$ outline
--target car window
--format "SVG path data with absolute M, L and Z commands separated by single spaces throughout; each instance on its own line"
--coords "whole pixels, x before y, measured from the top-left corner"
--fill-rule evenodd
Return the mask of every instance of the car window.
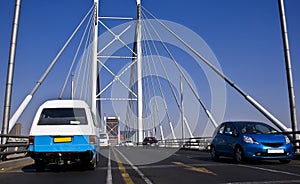
M 42 112 L 39 120 L 38 125 L 86 125 L 87 123 L 86 113 L 84 108 L 44 108 Z
M 241 122 L 237 124 L 238 127 L 241 132 L 247 134 L 261 134 L 276 133 L 277 131 L 277 130 L 270 126 L 266 124 L 257 122 Z
M 276 133 L 277 131 L 273 128 L 267 125 L 261 124 L 257 124 L 255 127 L 257 133 L 267 134 L 270 133 Z
M 156 141 L 156 138 L 152 137 L 150 137 L 149 140 L 152 141 Z
M 107 139 L 107 137 L 108 139 L 107 134 L 100 134 L 100 139 Z
M 157 142 L 157 139 L 154 137 L 145 137 L 143 141 L 146 142 Z
M 225 134 L 236 135 L 237 133 L 236 129 L 235 128 L 231 123 L 227 123 L 225 127 Z
M 224 123 L 223 125 L 221 125 L 219 130 L 218 133 L 219 134 L 223 134 L 224 133 L 225 125 Z

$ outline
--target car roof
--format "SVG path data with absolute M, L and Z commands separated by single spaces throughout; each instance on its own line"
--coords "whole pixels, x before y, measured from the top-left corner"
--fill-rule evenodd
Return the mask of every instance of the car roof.
M 267 123 L 256 121 L 226 121 L 221 124 L 224 124 L 228 123 L 239 124 L 245 124 L 243 123 L 252 124 L 265 124 L 269 125 Z
M 256 121 L 247 121 L 243 120 L 245 121 L 226 121 L 221 124 L 222 125 L 227 123 L 231 123 L 237 126 L 238 125 L 239 125 L 243 124 L 249 126 L 250 124 L 250 126 L 254 125 L 261 124 L 272 127 L 274 129 L 278 131 L 276 127 L 275 129 L 275 127 L 264 122 Z

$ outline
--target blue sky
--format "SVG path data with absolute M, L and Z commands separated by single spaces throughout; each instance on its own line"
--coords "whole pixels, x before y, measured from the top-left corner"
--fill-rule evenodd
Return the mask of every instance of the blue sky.
M 286 125 L 290 127 L 287 86 L 285 72 L 285 68 L 277 0 L 201 0 L 195 1 L 189 0 L 183 1 L 159 0 L 143 0 L 142 5 L 154 14 L 157 18 L 172 21 L 187 27 L 203 38 L 216 55 L 224 73 L 233 81 L 245 91 L 258 101 Z M 92 1 L 51 0 L 53 1 L 23 0 L 21 7 L 21 14 L 15 66 L 15 79 L 13 88 L 12 107 L 12 114 L 31 89 L 60 49 L 81 19 L 92 5 Z M 299 12 L 300 0 L 286 0 L 285 2 L 293 69 L 298 120 L 300 116 L 300 62 L 300 35 Z M 14 6 L 14 1 L 8 0 L 1 0 L 0 5 L 0 116 L 2 121 L 7 66 Z M 38 106 L 45 100 L 56 98 L 59 94 L 61 85 L 57 79 L 66 75 L 65 66 L 61 62 L 54 67 L 55 72 L 51 73 L 20 120 L 26 130 L 29 126 L 34 114 Z M 239 94 L 228 87 L 227 94 L 227 106 L 224 120 L 237 119 L 243 119 L 266 120 L 242 98 Z M 100 15 L 105 16 L 119 15 L 127 17 L 135 17 L 135 0 L 102 0 L 100 4 Z M 62 56 L 61 61 L 71 60 L 70 55 L 67 53 Z

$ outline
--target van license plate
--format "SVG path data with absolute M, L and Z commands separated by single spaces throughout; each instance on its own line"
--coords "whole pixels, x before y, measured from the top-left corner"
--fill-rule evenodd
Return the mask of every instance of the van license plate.
M 72 141 L 72 137 L 55 137 L 54 140 L 55 143 L 71 142 Z

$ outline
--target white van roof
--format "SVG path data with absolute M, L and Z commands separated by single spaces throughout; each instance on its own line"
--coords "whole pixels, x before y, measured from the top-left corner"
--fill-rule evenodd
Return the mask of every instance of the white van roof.
M 40 107 L 41 109 L 48 108 L 69 108 L 67 107 L 72 108 L 85 108 L 89 109 L 89 107 L 86 102 L 85 102 L 81 100 L 51 100 L 44 102 Z
M 30 135 L 91 135 L 95 134 L 94 125 L 90 109 L 86 102 L 79 100 L 51 100 L 44 102 L 38 109 L 32 124 L 30 132 Z M 87 121 L 88 121 L 87 125 L 74 126 L 66 125 L 38 125 L 38 122 L 43 109 L 47 109 L 49 108 L 84 108 L 87 114 Z

